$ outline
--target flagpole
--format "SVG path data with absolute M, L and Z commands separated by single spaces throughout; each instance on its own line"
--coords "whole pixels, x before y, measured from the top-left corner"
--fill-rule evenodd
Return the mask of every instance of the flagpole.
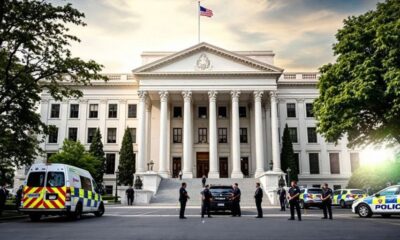
M 198 43 L 200 43 L 200 1 L 198 1 L 198 6 L 197 10 L 198 16 Z

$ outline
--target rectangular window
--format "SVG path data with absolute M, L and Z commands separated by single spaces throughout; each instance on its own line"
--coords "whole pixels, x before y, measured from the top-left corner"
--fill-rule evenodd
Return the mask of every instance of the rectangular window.
M 350 156 L 351 170 L 352 172 L 356 171 L 359 167 L 360 166 L 359 153 L 355 152 L 351 153 L 350 152 Z
M 44 187 L 45 179 L 45 172 L 31 172 L 28 177 L 27 182 L 27 186 L 30 187 Z
M 68 131 L 68 139 L 73 141 L 77 141 L 77 138 L 78 128 L 69 128 Z
M 137 104 L 128 104 L 128 118 L 137 118 Z
M 309 153 L 309 160 L 310 170 L 310 174 L 318 174 L 320 173 L 319 164 L 319 157 L 318 153 Z
M 182 143 L 182 128 L 173 128 L 173 143 Z
M 199 118 L 203 118 L 203 119 L 207 118 L 207 107 L 198 107 L 198 116 Z
M 296 116 L 296 104 L 294 103 L 287 103 L 287 117 L 290 118 L 295 118 Z
M 92 141 L 96 131 L 96 128 L 88 128 L 88 134 L 87 143 L 92 143 Z
M 65 179 L 64 172 L 48 172 L 47 175 L 47 181 L 46 186 L 49 187 L 61 187 L 65 186 Z
M 308 143 L 317 143 L 317 135 L 316 128 L 314 127 L 311 127 L 307 128 L 308 139 Z
M 218 117 L 221 118 L 226 118 L 227 116 L 227 108 L 223 106 L 219 107 L 218 108 Z
M 136 128 L 129 128 L 130 134 L 131 132 L 132 143 L 136 143 Z
M 247 128 L 240 128 L 240 143 L 246 143 L 248 142 L 247 135 Z
M 108 117 L 111 118 L 117 118 L 117 111 L 118 105 L 116 104 L 109 104 Z
M 173 118 L 182 118 L 182 107 L 176 106 L 173 108 Z
M 246 107 L 242 106 L 239 106 L 239 117 L 242 118 L 246 118 L 247 116 L 247 114 Z
M 87 191 L 92 191 L 92 186 L 90 178 L 85 177 L 81 176 L 80 175 L 81 184 L 82 188 Z
M 340 168 L 339 153 L 329 153 L 330 163 L 331 174 L 340 174 Z
M 218 131 L 218 142 L 221 143 L 227 143 L 227 128 L 219 128 Z
M 58 128 L 54 126 L 51 126 L 49 130 L 49 134 L 48 143 L 57 143 L 58 141 Z
M 308 118 L 312 118 L 314 117 L 313 108 L 313 104 L 311 103 L 306 103 L 306 117 Z
M 207 143 L 207 128 L 199 128 L 198 131 L 198 142 L 201 143 Z
M 289 128 L 288 127 L 290 137 L 292 142 L 295 143 L 299 142 L 298 141 L 297 128 L 295 127 L 291 128 L 293 127 Z
M 60 104 L 52 104 L 51 107 L 51 114 L 50 118 L 59 118 L 60 114 Z
M 107 153 L 106 156 L 106 169 L 105 174 L 114 174 L 115 172 L 115 160 L 116 156 L 115 153 Z
M 297 174 L 301 173 L 300 172 L 300 164 L 299 160 L 300 162 L 299 157 L 299 153 L 294 153 L 294 157 L 297 170 Z
M 107 131 L 107 143 L 116 143 L 116 135 L 117 129 L 115 128 L 108 128 Z
M 70 118 L 78 118 L 79 114 L 79 104 L 71 104 L 70 107 Z
M 98 118 L 98 104 L 90 104 L 89 107 L 89 118 Z

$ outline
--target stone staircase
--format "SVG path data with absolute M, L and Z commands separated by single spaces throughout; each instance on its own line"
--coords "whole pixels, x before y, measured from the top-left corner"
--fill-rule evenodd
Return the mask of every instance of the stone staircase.
M 185 179 L 181 180 L 177 179 L 162 179 L 157 192 L 152 198 L 150 203 L 153 205 L 178 205 L 179 191 L 182 182 L 187 182 L 187 189 L 190 199 L 187 204 L 189 206 L 201 206 L 201 191 L 203 190 L 201 180 L 199 177 L 194 179 Z M 257 179 L 251 178 L 237 179 L 233 179 L 224 178 L 220 179 L 207 179 L 207 184 L 216 185 L 231 185 L 237 182 L 241 191 L 241 206 L 255 206 L 254 198 L 255 186 Z M 264 193 L 263 204 L 265 206 L 270 205 L 268 200 Z

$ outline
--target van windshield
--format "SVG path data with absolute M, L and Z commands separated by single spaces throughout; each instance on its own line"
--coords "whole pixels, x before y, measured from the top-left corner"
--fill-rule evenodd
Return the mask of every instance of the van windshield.
M 64 173 L 62 172 L 48 172 L 47 177 L 47 182 L 46 186 L 49 187 L 61 187 L 65 185 Z
M 28 177 L 27 184 L 28 187 L 44 187 L 45 176 L 45 172 L 31 172 Z

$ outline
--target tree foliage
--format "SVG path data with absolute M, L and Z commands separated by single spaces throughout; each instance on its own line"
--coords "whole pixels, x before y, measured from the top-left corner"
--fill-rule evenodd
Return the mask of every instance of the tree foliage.
M 103 149 L 103 145 L 101 140 L 102 138 L 101 134 L 99 129 L 97 129 L 93 137 L 92 142 L 90 146 L 89 152 L 100 161 L 100 165 L 98 169 L 93 177 L 96 181 L 96 183 L 100 184 L 103 183 L 103 176 L 105 172 L 105 160 L 106 162 L 105 155 Z
M 326 139 L 333 142 L 347 135 L 350 146 L 354 146 L 373 143 L 400 143 L 400 17 L 400 0 L 388 0 L 383 3 L 377 3 L 377 9 L 358 16 L 353 16 L 344 20 L 344 26 L 336 33 L 337 42 L 333 47 L 334 54 L 337 58 L 335 63 L 322 66 L 320 70 L 322 74 L 318 85 L 320 96 L 315 100 L 314 111 L 318 120 L 318 130 Z
M 97 172 L 101 165 L 101 162 L 94 156 L 85 150 L 85 148 L 78 140 L 77 142 L 66 139 L 63 143 L 62 150 L 58 153 L 52 155 L 48 161 L 51 163 L 59 163 L 66 164 L 81 168 L 89 171 L 92 176 L 96 176 Z
M 44 140 L 37 136 L 42 136 L 48 132 L 48 128 L 40 119 L 37 109 L 40 99 L 40 94 L 45 90 L 55 99 L 60 100 L 64 97 L 80 97 L 82 93 L 70 85 L 85 85 L 90 84 L 90 80 L 105 79 L 98 74 L 102 66 L 93 61 L 84 61 L 71 55 L 70 46 L 71 42 L 79 42 L 78 38 L 70 34 L 67 25 L 85 26 L 83 20 L 84 14 L 73 8 L 70 4 L 55 6 L 47 1 L 37 0 L 0 0 L 0 160 L 12 166 L 30 165 L 40 152 L 39 143 Z
M 120 156 L 118 169 L 119 173 L 118 178 L 118 182 L 123 185 L 132 185 L 133 183 L 133 176 L 135 172 L 135 158 L 133 150 L 133 146 L 131 133 L 128 128 L 126 128 L 123 139 L 122 144 L 120 151 Z
M 288 125 L 286 124 L 282 138 L 282 142 L 281 161 L 281 166 L 283 170 L 283 171 L 287 173 L 287 168 L 291 168 L 290 175 L 290 180 L 298 180 L 298 176 L 299 172 L 294 154 L 292 141 L 289 130 Z

